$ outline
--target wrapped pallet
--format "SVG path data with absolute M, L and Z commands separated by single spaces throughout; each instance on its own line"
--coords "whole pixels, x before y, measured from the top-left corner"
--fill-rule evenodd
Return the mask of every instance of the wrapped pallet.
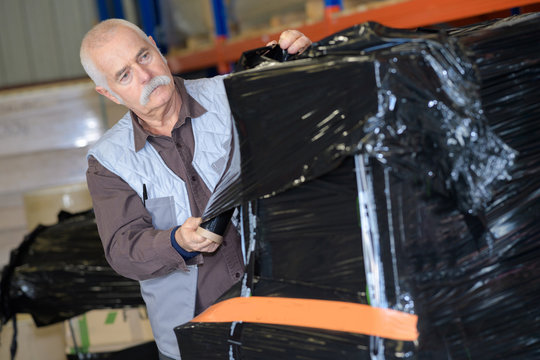
M 537 94 L 540 86 L 539 14 L 530 14 L 463 28 L 443 31 L 390 29 L 371 22 L 356 26 L 315 43 L 307 53 L 287 62 L 280 49 L 262 48 L 245 54 L 238 72 L 224 80 L 235 121 L 235 146 L 231 168 L 217 186 L 203 217 L 210 218 L 241 205 L 240 221 L 248 267 L 244 280 L 207 311 L 175 329 L 183 359 L 273 359 L 278 358 L 331 359 L 450 359 L 534 358 L 540 351 L 540 311 L 534 303 L 540 294 L 539 227 L 540 210 L 538 164 L 540 156 Z

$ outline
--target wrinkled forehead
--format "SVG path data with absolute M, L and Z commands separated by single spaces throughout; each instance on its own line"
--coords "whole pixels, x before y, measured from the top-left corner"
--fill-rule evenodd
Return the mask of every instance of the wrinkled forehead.
M 93 52 L 94 61 L 99 70 L 108 75 L 112 75 L 120 69 L 135 60 L 136 56 L 140 53 L 142 49 L 150 48 L 151 44 L 147 39 L 143 39 L 140 35 L 130 28 L 123 27 L 119 27 L 108 34 L 100 46 L 96 47 Z

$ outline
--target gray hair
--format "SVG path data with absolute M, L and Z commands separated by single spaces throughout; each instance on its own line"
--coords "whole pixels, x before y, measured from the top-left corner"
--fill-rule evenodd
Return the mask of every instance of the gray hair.
M 140 28 L 132 23 L 122 19 L 109 19 L 99 23 L 86 33 L 81 43 L 80 54 L 81 63 L 88 76 L 92 79 L 96 86 L 100 86 L 106 89 L 119 100 L 122 101 L 115 93 L 111 91 L 105 76 L 97 67 L 94 62 L 91 55 L 93 49 L 101 46 L 112 38 L 117 28 L 122 27 L 128 28 L 132 30 L 144 40 L 153 46 L 148 37 Z

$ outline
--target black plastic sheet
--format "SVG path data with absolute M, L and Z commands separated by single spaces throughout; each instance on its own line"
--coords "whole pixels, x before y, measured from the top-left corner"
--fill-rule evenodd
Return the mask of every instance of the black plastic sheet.
M 2 324 L 4 324 L 17 313 L 30 313 L 37 327 L 52 324 L 94 309 L 113 308 L 128 306 L 138 306 L 144 303 L 141 296 L 138 282 L 120 276 L 109 266 L 104 256 L 93 212 L 90 211 L 78 214 L 59 213 L 59 223 L 51 226 L 39 226 L 27 236 L 19 247 L 12 251 L 9 264 L 3 269 L 1 286 Z
M 245 208 L 251 209 L 244 212 L 245 237 L 252 237 L 255 245 L 245 284 L 239 284 L 221 299 L 238 296 L 249 287 L 250 296 L 263 296 L 329 300 L 368 304 L 370 300 L 366 292 L 366 280 L 364 269 L 359 220 L 354 162 L 352 157 L 346 157 L 334 170 L 300 186 L 295 187 L 276 196 L 262 199 Z M 179 327 L 176 331 L 183 359 L 229 359 L 229 351 L 233 351 L 234 359 L 274 359 L 279 357 L 317 359 L 370 359 L 370 336 L 359 334 L 292 326 L 245 323 L 199 323 Z M 381 339 L 383 345 L 381 351 L 387 359 L 410 357 L 414 350 L 413 342 Z
M 204 215 L 209 218 L 241 203 L 243 231 L 249 263 L 244 281 L 222 298 L 253 295 L 340 300 L 386 307 L 418 315 L 419 340 L 415 343 L 314 329 L 247 323 L 188 323 L 176 329 L 183 358 L 243 359 L 310 358 L 529 359 L 540 357 L 540 309 L 535 304 L 540 295 L 540 168 L 540 117 L 539 14 L 530 14 L 448 31 L 410 31 L 391 29 L 373 23 L 361 24 L 316 43 L 308 53 L 286 63 L 279 51 L 263 48 L 247 54 L 241 64 L 242 70 L 225 81 L 236 125 L 235 167 L 222 179 Z
M 340 158 L 362 151 L 385 161 L 390 157 L 406 171 L 423 173 L 438 191 L 450 193 L 457 199 L 460 209 L 474 213 L 484 206 L 491 197 L 492 187 L 496 180 L 508 179 L 507 168 L 512 164 L 515 153 L 490 131 L 483 115 L 477 90 L 479 81 L 471 63 L 467 61 L 458 42 L 443 33 L 413 33 L 385 28 L 368 22 L 337 34 L 314 45 L 305 59 L 285 63 L 269 62 L 258 64 L 255 69 L 239 72 L 226 79 L 225 83 L 236 124 L 240 155 L 235 156 L 233 169 L 217 186 L 203 217 L 211 218 L 226 208 L 265 196 L 270 196 L 330 171 Z
M 159 351 L 154 341 L 136 345 L 126 349 L 113 352 L 89 353 L 69 354 L 66 356 L 67 360 L 159 360 Z

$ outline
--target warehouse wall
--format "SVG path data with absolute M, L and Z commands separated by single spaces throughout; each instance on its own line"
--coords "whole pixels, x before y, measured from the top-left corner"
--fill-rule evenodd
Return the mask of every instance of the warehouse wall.
M 0 5 L 0 88 L 10 86 L 79 77 L 84 76 L 84 72 L 77 56 L 80 42 L 84 34 L 97 20 L 95 1 L 81 0 L 1 0 Z

